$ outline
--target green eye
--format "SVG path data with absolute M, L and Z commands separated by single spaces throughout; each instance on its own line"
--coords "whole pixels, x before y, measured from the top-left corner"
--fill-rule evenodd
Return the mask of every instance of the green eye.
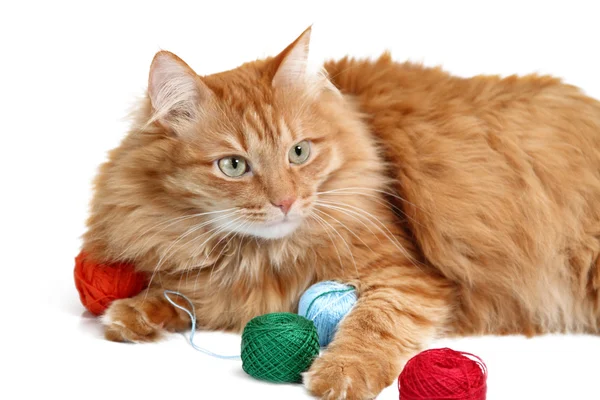
M 310 143 L 307 141 L 301 141 L 292 147 L 289 152 L 289 159 L 290 163 L 297 164 L 301 164 L 305 162 L 309 158 L 310 154 Z
M 218 167 L 226 176 L 231 177 L 239 177 L 243 175 L 248 171 L 248 167 L 245 159 L 241 157 L 232 156 L 223 158 L 218 161 Z

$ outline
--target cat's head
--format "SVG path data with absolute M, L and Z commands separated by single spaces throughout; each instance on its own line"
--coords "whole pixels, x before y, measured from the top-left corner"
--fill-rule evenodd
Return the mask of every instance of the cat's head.
M 313 211 L 319 191 L 335 189 L 346 180 L 346 186 L 351 185 L 351 177 L 361 173 L 359 164 L 375 157 L 369 142 L 352 131 L 363 129 L 360 121 L 346 100 L 322 72 L 309 69 L 307 62 L 310 33 L 310 27 L 278 56 L 245 64 L 235 69 L 217 74 L 200 77 L 183 61 L 172 53 L 161 51 L 155 57 L 150 68 L 148 96 L 150 106 L 148 131 L 156 133 L 156 139 L 146 145 L 146 150 L 140 149 L 145 164 L 147 182 L 154 179 L 155 197 L 167 196 L 181 208 L 208 215 L 221 231 L 272 239 L 286 237 L 297 230 Z

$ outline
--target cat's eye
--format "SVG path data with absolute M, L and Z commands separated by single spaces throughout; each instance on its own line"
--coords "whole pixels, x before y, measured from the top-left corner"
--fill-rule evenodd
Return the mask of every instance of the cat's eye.
M 249 171 L 248 165 L 245 159 L 241 157 L 235 156 L 232 156 L 223 158 L 218 161 L 218 167 L 226 176 L 231 177 L 239 177 L 243 175 Z
M 307 161 L 310 155 L 310 142 L 305 140 L 298 143 L 293 146 L 289 151 L 289 155 L 288 155 L 290 163 L 295 164 L 302 164 Z

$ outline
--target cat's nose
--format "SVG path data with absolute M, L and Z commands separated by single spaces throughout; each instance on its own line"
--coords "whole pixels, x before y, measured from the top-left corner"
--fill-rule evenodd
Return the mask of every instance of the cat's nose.
M 280 200 L 274 202 L 272 201 L 273 205 L 280 208 L 284 214 L 285 215 L 287 215 L 293 204 L 296 200 L 296 198 L 292 196 L 288 197 L 286 197 Z

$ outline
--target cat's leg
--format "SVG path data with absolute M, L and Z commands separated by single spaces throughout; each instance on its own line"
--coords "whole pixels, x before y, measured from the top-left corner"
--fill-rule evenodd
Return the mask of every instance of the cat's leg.
M 313 364 L 310 369 L 304 376 L 304 383 L 311 393 L 322 399 L 342 399 L 363 400 L 375 398 L 381 390 L 394 382 L 407 360 L 421 350 L 432 339 L 442 331 L 448 320 L 450 310 L 449 301 L 451 290 L 448 284 L 442 280 L 423 273 L 417 266 L 399 267 L 385 267 L 378 265 L 361 283 L 359 290 L 359 299 L 354 308 L 341 324 L 334 340 L 323 354 Z
M 179 332 L 190 328 L 191 322 L 189 316 L 169 303 L 164 296 L 164 290 L 151 288 L 132 298 L 117 300 L 112 303 L 101 318 L 105 328 L 105 337 L 109 340 L 123 342 L 149 342 L 158 340 L 166 332 Z M 183 307 L 189 308 L 188 304 L 178 296 L 171 296 L 172 300 Z

